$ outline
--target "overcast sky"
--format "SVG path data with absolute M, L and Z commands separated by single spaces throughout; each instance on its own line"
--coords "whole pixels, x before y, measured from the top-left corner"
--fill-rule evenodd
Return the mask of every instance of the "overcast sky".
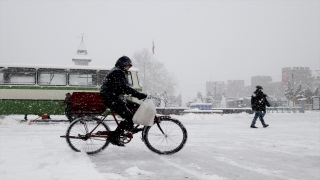
M 80 35 L 84 33 L 84 42 L 89 54 L 92 58 L 90 65 L 101 66 L 113 66 L 118 58 L 123 55 L 132 57 L 134 53 L 145 48 L 151 51 L 153 39 L 155 46 L 154 58 L 164 63 L 166 68 L 175 75 L 180 82 L 178 92 L 182 93 L 183 98 L 194 98 L 199 90 L 205 94 L 205 81 L 245 80 L 245 85 L 250 85 L 251 76 L 262 75 L 272 76 L 273 81 L 281 81 L 281 68 L 302 66 L 311 68 L 313 75 L 317 74 L 315 70 L 320 70 L 320 0 L 287 0 L 217 1 L 48 1 L 8 1 L 0 0 L 0 61 L 14 63 L 47 64 L 60 64 L 73 65 L 72 58 L 75 54 L 81 40 Z

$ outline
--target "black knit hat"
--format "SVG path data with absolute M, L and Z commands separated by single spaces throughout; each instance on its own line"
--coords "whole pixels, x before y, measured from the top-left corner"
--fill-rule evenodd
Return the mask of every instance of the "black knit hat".
M 123 57 L 120 57 L 117 61 L 115 65 L 116 67 L 123 68 L 128 65 L 128 66 L 132 66 L 132 62 L 130 58 L 126 56 L 121 56 Z
M 256 88 L 258 89 L 262 89 L 264 88 L 260 85 L 257 85 Z

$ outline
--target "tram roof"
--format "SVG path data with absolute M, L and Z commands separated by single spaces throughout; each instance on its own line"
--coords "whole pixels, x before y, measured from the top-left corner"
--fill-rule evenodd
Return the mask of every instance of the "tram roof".
M 70 65 L 61 65 L 43 64 L 31 64 L 13 63 L 0 63 L 0 67 L 6 67 L 4 68 L 13 67 L 23 67 L 34 68 L 38 69 L 39 68 L 45 68 L 62 69 L 86 69 L 103 70 L 109 70 L 113 68 L 115 66 L 88 66 Z M 138 69 L 133 67 L 129 69 L 131 70 L 129 71 L 138 71 Z

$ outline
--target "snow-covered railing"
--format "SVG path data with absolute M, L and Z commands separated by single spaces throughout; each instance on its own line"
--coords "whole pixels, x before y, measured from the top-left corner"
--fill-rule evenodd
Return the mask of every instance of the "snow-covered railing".
M 182 114 L 180 113 L 187 109 L 190 109 L 187 107 L 156 107 L 157 112 L 158 114 L 169 115 L 173 114 L 178 115 Z
M 197 109 L 188 109 L 181 112 L 181 115 L 190 113 L 199 114 L 223 114 L 223 110 L 200 110 L 196 108 Z
M 207 110 L 191 109 L 187 107 L 157 107 L 156 109 L 158 114 L 170 115 L 173 114 L 179 115 L 189 113 L 209 113 L 228 114 L 234 114 L 246 112 L 245 113 L 253 114 L 254 112 L 251 107 L 239 108 L 212 108 L 212 110 Z M 298 107 L 267 107 L 266 109 L 268 113 L 298 113 L 296 112 L 302 113 L 304 112 L 302 108 L 297 106 Z
M 267 107 L 267 112 L 272 113 L 292 113 L 290 112 L 294 113 L 299 112 L 301 113 L 304 112 L 302 108 L 303 107 L 298 107 L 298 106 L 296 107 Z
M 222 110 L 223 112 L 223 114 L 234 114 L 246 112 L 245 113 L 253 114 L 252 108 L 246 107 L 244 108 L 211 108 L 214 110 Z

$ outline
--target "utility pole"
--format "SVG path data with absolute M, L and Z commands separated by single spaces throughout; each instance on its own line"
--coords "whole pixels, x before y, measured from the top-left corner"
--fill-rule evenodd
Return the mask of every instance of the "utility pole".
M 292 90 L 294 93 L 294 70 L 292 68 Z
M 294 92 L 294 75 L 292 73 L 292 88 Z
M 215 94 L 214 94 L 216 98 L 216 88 L 217 84 L 215 80 L 215 86 L 214 84 L 215 90 Z
M 294 93 L 294 70 L 292 68 L 292 93 Z M 293 103 L 293 108 L 295 104 L 295 103 L 292 99 Z

